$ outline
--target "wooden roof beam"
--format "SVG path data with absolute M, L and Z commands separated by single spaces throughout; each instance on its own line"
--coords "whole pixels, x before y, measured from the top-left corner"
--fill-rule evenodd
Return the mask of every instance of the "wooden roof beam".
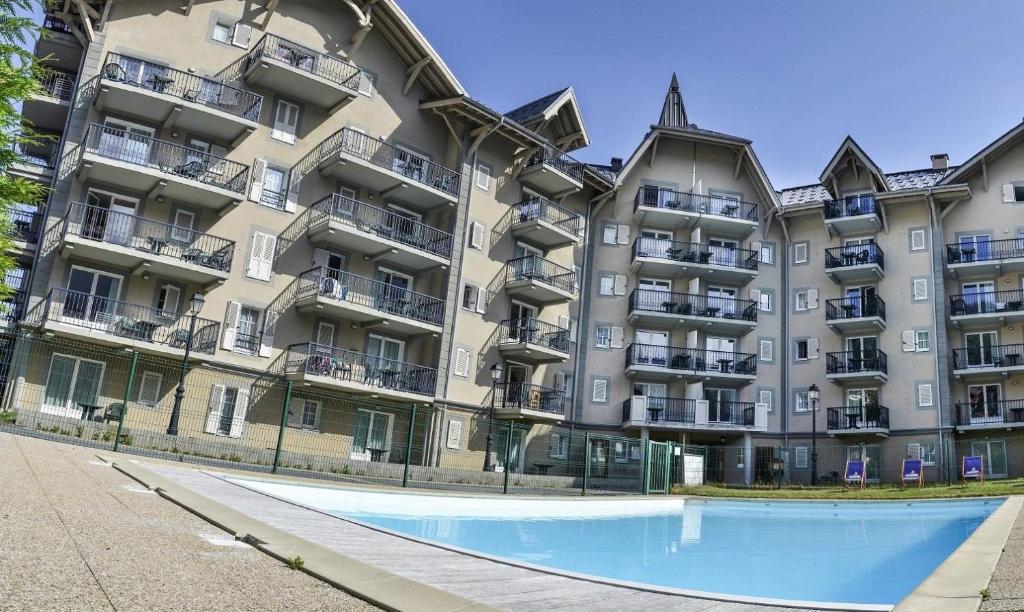
M 426 66 L 431 63 L 432 59 L 430 56 L 425 56 L 420 59 L 408 67 L 406 71 L 406 80 L 402 90 L 402 96 L 407 95 L 413 84 Z
M 365 10 L 360 8 L 353 0 L 342 0 L 352 11 L 356 16 L 359 27 L 350 37 L 351 51 L 353 52 L 358 50 L 373 25 L 371 21 L 373 6 L 377 0 L 372 0 L 366 3 Z

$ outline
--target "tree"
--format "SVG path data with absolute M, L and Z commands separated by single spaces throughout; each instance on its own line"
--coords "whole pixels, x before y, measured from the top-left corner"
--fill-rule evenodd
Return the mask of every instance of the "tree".
M 19 108 L 20 104 L 40 89 L 40 78 L 45 70 L 37 61 L 29 46 L 34 35 L 43 35 L 42 30 L 35 24 L 31 15 L 37 0 L 0 0 L 0 271 L 4 279 L 15 263 L 9 254 L 13 244 L 13 227 L 10 220 L 11 213 L 18 205 L 39 203 L 47 189 L 42 185 L 27 179 L 11 175 L 9 171 L 14 164 L 22 160 L 22 147 L 42 142 L 45 138 L 23 123 Z M 5 280 L 0 279 L 0 298 L 7 298 L 11 291 Z

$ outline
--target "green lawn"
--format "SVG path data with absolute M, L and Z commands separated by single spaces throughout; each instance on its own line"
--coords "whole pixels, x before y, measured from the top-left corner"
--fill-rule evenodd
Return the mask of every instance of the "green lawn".
M 951 486 L 943 484 L 927 485 L 923 488 L 910 488 L 901 491 L 898 487 L 891 485 L 882 485 L 870 486 L 864 490 L 852 490 L 844 492 L 841 487 L 785 487 L 781 489 L 729 487 L 721 485 L 705 485 L 688 487 L 676 486 L 671 490 L 673 494 L 715 498 L 750 498 L 810 500 L 894 500 L 1024 495 L 1024 477 L 1019 479 L 991 481 L 984 483 L 971 482 L 965 487 L 958 483 Z

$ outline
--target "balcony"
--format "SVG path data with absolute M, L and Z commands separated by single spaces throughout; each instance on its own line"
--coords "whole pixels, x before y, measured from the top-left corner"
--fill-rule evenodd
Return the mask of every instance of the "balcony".
M 665 379 L 682 379 L 689 382 L 706 381 L 730 385 L 743 385 L 748 384 L 756 379 L 757 356 L 752 354 L 679 347 L 662 346 L 634 343 L 628 347 L 626 357 L 626 376 Z
M 234 241 L 134 215 L 76 202 L 71 204 L 61 223 L 60 256 L 102 263 L 116 261 L 120 265 L 132 269 L 135 274 L 147 273 L 205 286 L 226 281 L 229 277 L 235 248 Z
M 999 327 L 1011 323 L 1024 321 L 1024 291 L 1018 290 L 950 295 L 950 319 L 953 324 L 963 329 Z
M 563 390 L 526 383 L 505 382 L 495 384 L 494 389 L 494 404 L 496 418 L 520 418 L 537 421 L 560 421 L 564 419 L 568 405 L 567 396 Z
M 137 350 L 147 353 L 182 358 L 189 339 L 190 317 L 186 314 L 168 312 L 137 304 L 125 302 L 87 293 L 60 288 L 52 288 L 46 298 L 41 325 L 45 331 L 98 343 Z M 197 317 L 190 355 L 195 359 L 203 359 L 215 353 L 220 331 L 220 322 Z
M 758 253 L 752 250 L 727 248 L 698 243 L 639 237 L 633 242 L 631 267 L 633 272 L 647 275 L 667 277 L 707 278 L 711 281 L 729 284 L 744 285 L 756 277 L 758 268 Z
M 826 226 L 835 234 L 841 236 L 874 233 L 881 229 L 882 223 L 880 206 L 872 194 L 859 194 L 837 200 L 825 201 L 823 212 Z
M 958 430 L 962 431 L 999 429 L 1007 430 L 1024 427 L 1024 400 L 983 400 L 976 403 L 966 402 L 957 403 L 956 408 L 957 421 L 956 425 Z
M 536 363 L 564 362 L 568 359 L 570 351 L 570 330 L 531 318 L 502 320 L 497 331 L 496 343 L 501 354 L 506 357 Z
M 162 124 L 164 129 L 176 127 L 191 133 L 206 135 L 221 141 L 235 143 L 242 137 L 257 129 L 263 99 L 260 95 L 214 80 L 121 54 L 108 52 L 94 103 L 98 110 L 140 117 Z
M 1024 353 L 1024 344 L 977 346 L 953 349 L 953 373 L 956 378 L 994 378 L 1005 377 L 1012 373 L 1024 372 L 1024 361 L 1022 357 Z
M 35 46 L 35 57 L 40 58 L 47 58 L 46 65 L 67 70 L 73 70 L 78 68 L 83 50 L 82 46 L 73 36 L 69 27 L 60 19 L 51 14 L 46 14 L 42 24 L 46 34 L 38 37 Z
M 877 331 L 885 329 L 886 306 L 884 300 L 876 295 L 867 297 L 852 297 L 827 300 L 825 313 L 826 323 L 834 332 L 842 334 L 854 332 Z
M 40 79 L 41 88 L 39 92 L 23 102 L 22 111 L 22 116 L 31 123 L 34 128 L 38 130 L 57 132 L 63 131 L 64 127 L 74 94 L 77 76 L 75 74 L 58 71 L 50 71 L 43 74 Z
M 535 255 L 531 255 L 508 260 L 503 271 L 503 285 L 508 296 L 519 297 L 538 304 L 564 303 L 573 300 L 576 296 L 578 282 L 574 271 Z
M 1016 238 L 1015 239 L 991 240 L 946 245 L 948 271 L 957 279 L 984 278 L 993 278 L 1007 274 L 1018 274 L 1024 272 L 1024 239 Z
M 0 299 L 0 328 L 5 329 L 13 327 L 24 318 L 24 309 L 27 297 L 27 292 L 22 289 L 12 289 L 4 298 Z M 6 283 L 10 284 L 11 280 L 9 277 Z
M 887 355 L 882 350 L 874 349 L 857 351 L 831 352 L 826 354 L 826 378 L 838 384 L 850 382 L 887 381 Z
M 79 161 L 79 175 L 81 179 L 109 183 L 122 188 L 146 193 L 148 198 L 162 197 L 166 199 L 183 201 L 220 211 L 245 199 L 245 190 L 249 174 L 249 166 L 205 153 L 184 146 L 126 131 L 118 127 L 92 124 L 88 130 Z
M 314 244 L 368 254 L 372 260 L 388 262 L 408 269 L 417 270 L 449 266 L 453 242 L 453 235 L 387 210 L 379 208 L 336 194 L 332 194 L 311 205 L 308 215 L 307 235 Z
M 444 204 L 454 205 L 458 202 L 461 177 L 457 172 L 429 160 L 424 157 L 349 128 L 343 128 L 320 143 L 305 159 L 313 162 L 322 174 L 355 185 L 359 185 L 378 193 L 382 201 L 386 198 L 397 198 L 417 208 L 424 209 Z
M 649 397 L 635 396 L 623 402 L 623 427 L 643 427 L 672 430 L 703 431 L 712 431 L 716 433 L 758 431 L 767 431 L 767 405 L 748 402 L 711 402 L 704 400 L 664 397 Z
M 289 346 L 285 358 L 284 370 L 288 379 L 315 386 L 331 389 L 364 393 L 377 397 L 418 402 L 432 402 L 436 386 L 437 371 L 431 368 L 314 343 L 302 343 Z
M 13 207 L 9 215 L 9 221 L 15 246 L 15 250 L 24 252 L 35 249 L 45 220 L 43 214 L 36 210 Z
M 440 334 L 444 313 L 444 301 L 436 298 L 375 280 L 326 267 L 317 267 L 302 273 L 297 280 L 296 297 L 296 306 L 300 312 L 323 314 L 359 323 L 366 327 L 379 327 L 399 335 Z
M 831 436 L 850 435 L 871 435 L 881 437 L 888 437 L 889 429 L 889 410 L 886 406 L 874 405 L 827 408 L 827 434 Z
M 710 333 L 722 333 L 731 335 L 748 333 L 757 326 L 757 304 L 753 301 L 722 297 L 644 289 L 635 289 L 629 296 L 629 323 L 636 324 L 661 326 L 672 325 L 681 325 L 691 329 L 703 328 Z
M 271 34 L 265 34 L 248 53 L 243 66 L 244 79 L 250 85 L 256 85 L 293 96 L 326 109 L 332 113 L 349 102 L 357 96 L 363 80 L 367 78 L 358 67 L 339 58 L 333 57 Z
M 508 214 L 511 234 L 515 237 L 548 249 L 578 244 L 582 238 L 584 220 L 580 214 L 560 206 L 542 197 L 531 197 L 513 206 Z
M 699 226 L 716 235 L 743 237 L 750 235 L 757 228 L 759 205 L 721 196 L 712 196 L 681 192 L 654 186 L 640 186 L 634 200 L 634 218 L 636 223 L 645 227 L 657 227 L 679 229 L 691 229 Z
M 842 284 L 854 282 L 872 282 L 877 281 L 884 277 L 884 253 L 877 244 L 871 243 L 829 248 L 825 250 L 825 272 L 836 284 Z
M 552 197 L 556 198 L 575 193 L 581 190 L 583 186 L 584 165 L 566 153 L 550 145 L 543 145 L 527 159 L 526 164 L 517 176 L 520 182 L 541 192 Z
M 43 182 L 49 185 L 56 167 L 58 159 L 58 149 L 56 141 L 48 139 L 38 143 L 15 143 L 15 151 L 21 157 L 10 166 L 10 172 L 15 175 L 37 181 Z

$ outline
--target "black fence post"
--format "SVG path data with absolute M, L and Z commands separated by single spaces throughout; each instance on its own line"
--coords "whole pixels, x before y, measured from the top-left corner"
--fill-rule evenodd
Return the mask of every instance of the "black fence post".
M 504 465 L 503 494 L 507 494 L 508 490 L 509 478 L 511 470 L 510 460 L 511 456 L 513 435 L 514 435 L 514 420 L 508 420 L 508 427 L 506 445 L 506 451 Z
M 416 417 L 416 404 L 412 404 L 410 416 L 409 430 L 408 434 L 405 460 L 403 474 L 402 487 L 407 487 L 409 474 L 410 464 Z
M 292 380 L 286 383 L 285 398 L 282 407 L 282 413 L 279 428 L 279 432 L 272 468 L 272 473 L 277 473 L 280 462 L 280 457 L 282 450 L 289 413 L 293 384 Z

